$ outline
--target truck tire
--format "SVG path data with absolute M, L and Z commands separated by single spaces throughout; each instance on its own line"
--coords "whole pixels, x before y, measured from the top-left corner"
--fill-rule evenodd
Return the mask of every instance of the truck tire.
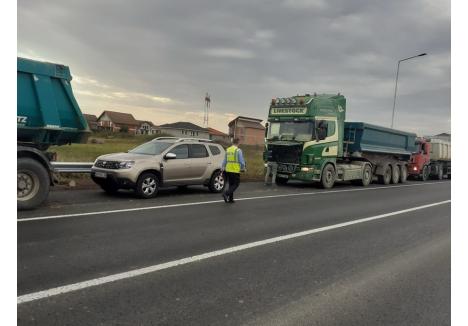
M 323 170 L 322 173 L 321 180 L 321 184 L 324 189 L 329 189 L 333 187 L 335 180 L 336 174 L 335 176 L 335 171 L 334 167 L 330 164 L 327 164 Z
M 437 177 L 438 180 L 442 180 L 444 176 L 443 169 L 442 165 L 439 165 L 439 167 Z
M 225 188 L 226 184 L 226 177 L 224 173 L 220 173 L 220 171 L 215 171 L 212 176 L 209 183 L 208 187 L 211 193 L 218 193 L 222 192 Z
M 390 184 L 392 177 L 392 170 L 390 165 L 388 165 L 384 167 L 383 175 L 378 175 L 379 183 L 386 185 Z
M 400 181 L 398 182 L 403 183 L 405 183 L 407 181 L 408 175 L 407 166 L 405 165 L 401 165 L 400 168 Z
M 362 178 L 358 180 L 354 180 L 350 182 L 352 182 L 352 184 L 361 186 L 365 187 L 369 185 L 371 183 L 372 179 L 372 169 L 370 165 L 365 163 L 362 174 Z
M 428 166 L 426 166 L 428 165 L 424 166 L 420 177 L 422 181 L 427 181 L 429 177 L 429 171 L 430 173 Z
M 398 165 L 394 165 L 393 167 L 392 165 L 392 181 L 391 179 L 392 184 L 398 184 L 400 179 L 400 169 Z
M 275 183 L 278 185 L 286 185 L 288 181 L 288 178 L 278 177 L 278 175 L 275 179 Z
M 156 196 L 159 189 L 159 179 L 157 175 L 153 173 L 149 172 L 143 172 L 139 177 L 136 184 L 136 192 L 140 197 L 145 199 L 157 197 Z
M 17 163 L 17 208 L 20 210 L 25 210 L 32 209 L 40 205 L 48 196 L 50 188 L 50 180 L 48 171 L 46 169 L 42 164 L 35 160 L 30 158 L 18 158 Z

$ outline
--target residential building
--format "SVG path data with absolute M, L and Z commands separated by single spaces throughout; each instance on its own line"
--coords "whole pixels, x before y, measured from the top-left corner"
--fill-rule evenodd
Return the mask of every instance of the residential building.
M 239 139 L 240 144 L 253 145 L 259 145 L 264 143 L 264 139 L 265 127 L 261 124 L 262 120 L 260 119 L 239 116 L 228 124 L 229 128 L 229 137 L 235 138 Z
M 83 113 L 83 115 L 87 122 L 90 130 L 92 131 L 96 131 L 98 129 L 97 124 L 97 117 L 96 115 L 88 114 Z
M 201 127 L 189 122 L 177 122 L 175 123 L 164 124 L 157 127 L 158 131 L 159 129 L 161 133 L 171 135 L 175 137 L 196 138 L 209 139 L 209 134 L 207 129 Z
M 97 125 L 99 130 L 107 130 L 113 132 L 117 132 L 121 131 L 135 134 L 140 125 L 138 121 L 134 118 L 132 114 L 118 112 L 112 111 L 103 111 L 97 120 Z
M 215 142 L 222 143 L 220 144 L 225 144 L 229 143 L 230 140 L 229 135 L 213 128 L 207 128 L 207 130 L 209 134 L 209 139 Z
M 137 120 L 139 123 L 139 127 L 136 132 L 136 134 L 147 135 L 153 135 L 157 134 L 158 130 L 156 126 L 150 121 L 143 121 Z

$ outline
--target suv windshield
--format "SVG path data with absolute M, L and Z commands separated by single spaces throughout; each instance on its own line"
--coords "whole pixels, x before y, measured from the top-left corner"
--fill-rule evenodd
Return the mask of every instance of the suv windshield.
M 146 143 L 145 143 L 129 151 L 129 153 L 139 154 L 152 155 L 158 155 L 160 154 L 171 145 L 174 143 L 162 142 L 155 142 L 151 141 Z
M 314 121 L 288 121 L 284 122 L 271 122 L 269 127 L 268 134 L 268 140 L 288 140 L 305 141 L 309 141 L 315 138 L 314 131 Z

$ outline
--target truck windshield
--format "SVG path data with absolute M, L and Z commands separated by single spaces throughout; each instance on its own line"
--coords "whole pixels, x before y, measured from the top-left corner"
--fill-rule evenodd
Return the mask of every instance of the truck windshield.
M 315 138 L 314 131 L 314 121 L 288 121 L 284 122 L 271 122 L 269 127 L 268 134 L 268 140 L 288 140 L 305 141 L 309 141 Z
M 139 154 L 152 155 L 159 155 L 173 143 L 163 142 L 155 142 L 152 141 L 145 143 L 129 151 L 129 153 Z

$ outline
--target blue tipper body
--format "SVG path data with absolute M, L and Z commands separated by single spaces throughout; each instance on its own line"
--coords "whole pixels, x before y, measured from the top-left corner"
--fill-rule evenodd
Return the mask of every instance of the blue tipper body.
M 85 142 L 90 131 L 86 121 L 73 94 L 70 83 L 72 79 L 69 68 L 63 65 L 43 62 L 21 58 L 17 58 L 17 142 L 22 143 L 38 144 L 43 148 L 53 145 L 60 145 L 70 143 L 78 143 Z
M 344 140 L 346 144 L 348 153 L 359 152 L 394 154 L 400 156 L 405 156 L 409 158 L 416 149 L 415 144 L 416 134 L 383 127 L 361 122 L 345 122 L 344 127 Z

